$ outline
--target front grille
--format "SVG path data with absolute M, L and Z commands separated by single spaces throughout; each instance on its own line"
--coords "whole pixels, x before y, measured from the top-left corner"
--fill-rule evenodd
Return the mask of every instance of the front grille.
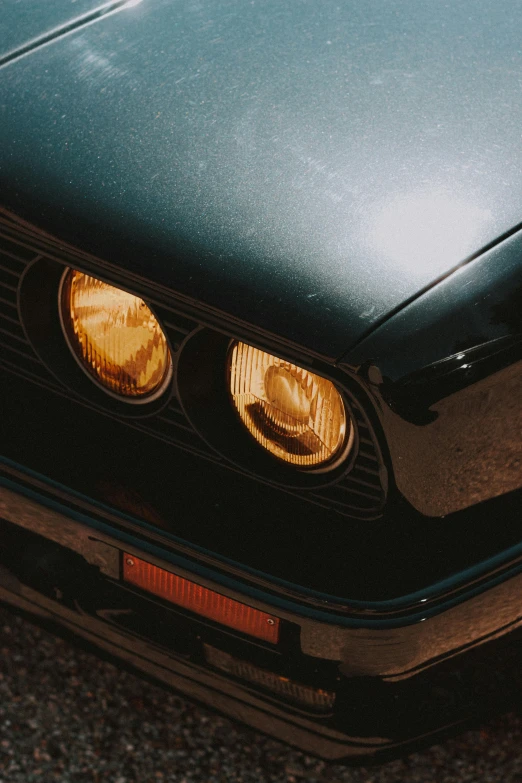
M 88 257 L 78 254 L 80 260 L 70 248 L 65 248 L 50 238 L 0 215 L 0 366 L 56 394 L 60 394 L 123 422 L 128 426 L 192 453 L 227 466 L 237 471 L 237 467 L 230 465 L 201 438 L 185 415 L 178 398 L 172 397 L 168 405 L 157 413 L 146 418 L 124 418 L 100 409 L 62 384 L 50 371 L 34 350 L 23 329 L 18 302 L 18 293 L 24 272 L 34 262 L 42 258 L 64 265 L 81 265 Z M 366 519 L 379 517 L 386 498 L 385 474 L 378 444 L 362 407 L 353 401 L 352 410 L 358 426 L 360 447 L 353 468 L 336 483 L 319 489 L 284 490 L 319 505 L 352 517 Z M 173 306 L 154 303 L 154 309 L 168 337 L 174 352 L 178 351 L 186 337 L 205 324 Z M 139 290 L 139 285 L 122 277 L 122 284 L 147 300 L 147 295 Z
M 17 294 L 22 274 L 28 265 L 40 256 L 37 252 L 19 243 L 10 242 L 4 235 L 0 235 L 0 361 L 5 368 L 12 370 L 31 380 L 54 390 L 59 390 L 57 384 L 53 382 L 53 378 L 40 361 L 26 337 L 20 321 L 17 300 Z

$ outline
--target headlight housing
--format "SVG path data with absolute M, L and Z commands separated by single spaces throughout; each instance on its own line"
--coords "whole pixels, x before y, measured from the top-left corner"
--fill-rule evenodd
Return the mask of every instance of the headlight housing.
M 337 467 L 349 454 L 354 438 L 353 425 L 341 395 L 332 382 L 290 362 L 241 342 L 234 342 L 228 355 L 229 390 L 233 403 L 243 424 L 259 444 L 276 458 L 297 468 L 323 472 Z
M 61 280 L 59 302 L 61 323 L 68 344 L 77 362 L 90 377 L 109 394 L 125 401 L 139 403 L 149 402 L 163 393 L 172 376 L 172 362 L 167 340 L 154 314 L 142 299 L 89 275 L 73 269 L 67 269 Z

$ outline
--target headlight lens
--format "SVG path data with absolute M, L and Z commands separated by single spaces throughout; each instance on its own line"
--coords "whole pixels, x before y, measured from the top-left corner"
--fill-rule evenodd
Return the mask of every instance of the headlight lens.
M 285 462 L 297 467 L 313 469 L 332 469 L 348 454 L 353 440 L 353 427 L 340 394 L 331 382 L 298 366 L 241 342 L 235 342 L 229 354 L 229 380 L 232 399 L 242 421 L 252 435 L 267 451 Z
M 110 393 L 133 402 L 146 402 L 162 393 L 170 379 L 172 365 L 170 353 L 165 336 L 156 318 L 143 300 L 96 278 L 69 268 L 62 279 L 60 302 L 61 320 L 70 348 L 84 370 Z

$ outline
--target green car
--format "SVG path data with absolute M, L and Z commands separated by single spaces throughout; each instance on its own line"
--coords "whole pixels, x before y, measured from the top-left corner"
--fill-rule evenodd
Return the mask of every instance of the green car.
M 188 696 L 307 751 L 330 759 L 359 760 L 397 755 L 508 699 L 520 664 L 522 441 L 522 94 L 521 5 L 517 2 L 398 0 L 377 2 L 201 0 L 4 0 L 0 20 L 0 601 L 56 629 L 62 629 Z

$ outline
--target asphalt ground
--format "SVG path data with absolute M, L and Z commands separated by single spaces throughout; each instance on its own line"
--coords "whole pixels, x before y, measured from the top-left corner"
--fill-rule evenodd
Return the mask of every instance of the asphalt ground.
M 0 608 L 0 783 L 141 783 L 265 783 L 458 783 L 522 783 L 522 712 L 506 714 L 417 754 L 376 767 L 354 768 L 320 761 L 181 699 L 55 637 L 6 610 Z

